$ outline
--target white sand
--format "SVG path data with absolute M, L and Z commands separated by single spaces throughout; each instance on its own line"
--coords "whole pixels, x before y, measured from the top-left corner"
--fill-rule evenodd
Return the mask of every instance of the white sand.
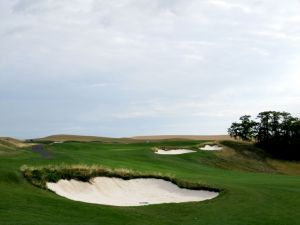
M 47 187 L 58 195 L 77 201 L 107 205 L 122 206 L 137 206 L 153 204 L 186 202 L 199 201 L 215 198 L 219 193 L 215 192 L 200 190 L 192 190 L 180 188 L 176 185 L 168 181 L 162 180 L 163 179 L 144 178 L 125 180 L 119 178 L 97 177 L 92 179 L 90 183 L 73 180 L 60 180 L 56 183 L 47 183 Z
M 185 149 L 181 149 L 167 150 L 158 149 L 154 152 L 157 154 L 168 155 L 176 155 L 190 153 L 196 152 L 197 151 Z
M 213 146 L 209 145 L 205 145 L 205 146 L 199 149 L 209 151 L 216 151 L 221 150 L 224 148 L 217 146 L 219 145 L 211 145 Z

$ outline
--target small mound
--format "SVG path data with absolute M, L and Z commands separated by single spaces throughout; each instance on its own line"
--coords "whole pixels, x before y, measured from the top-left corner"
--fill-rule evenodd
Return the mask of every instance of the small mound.
M 120 178 L 97 177 L 88 182 L 83 182 L 75 180 L 60 180 L 56 183 L 47 183 L 47 188 L 53 191 L 57 194 L 72 200 L 89 203 L 118 206 L 138 206 L 154 204 L 187 202 L 202 201 L 214 198 L 218 196 L 217 192 L 201 190 L 193 190 L 181 188 L 169 181 L 166 181 L 162 179 L 148 178 L 142 178 L 127 180 L 120 179 Z
M 210 151 L 218 151 L 223 149 L 223 148 L 217 145 L 205 145 L 204 147 L 200 148 L 201 150 Z
M 176 149 L 170 150 L 156 149 L 155 154 L 168 155 L 175 155 L 184 154 L 196 152 L 197 151 L 186 149 Z

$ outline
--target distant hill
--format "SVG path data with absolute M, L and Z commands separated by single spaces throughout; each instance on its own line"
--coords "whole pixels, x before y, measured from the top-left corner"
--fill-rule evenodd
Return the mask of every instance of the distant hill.
M 72 135 L 64 134 L 61 134 L 57 135 L 53 135 L 41 138 L 32 139 L 33 142 L 44 142 L 42 141 L 58 142 L 73 141 L 80 142 L 96 142 L 121 143 L 131 142 L 133 141 L 129 138 L 112 138 L 108 137 L 90 136 Z
M 128 143 L 139 142 L 147 141 L 170 140 L 232 140 L 231 136 L 225 135 L 164 135 L 142 136 L 138 136 L 122 138 L 101 137 L 97 136 L 88 136 L 76 135 L 60 134 L 58 135 L 53 135 L 41 138 L 32 139 L 33 142 L 41 142 L 45 141 L 54 142 L 75 141 L 80 142 L 96 142 L 119 143 Z
M 12 148 L 18 148 L 27 147 L 31 145 L 21 140 L 9 137 L 0 137 L 0 145 L 1 147 Z

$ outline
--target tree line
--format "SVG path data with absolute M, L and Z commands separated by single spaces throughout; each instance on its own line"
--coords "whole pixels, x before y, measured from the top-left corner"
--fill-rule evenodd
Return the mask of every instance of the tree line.
M 229 135 L 236 139 L 240 139 L 244 141 L 255 141 L 257 146 L 261 147 L 276 157 L 287 159 L 296 160 L 300 160 L 300 122 L 299 118 L 293 116 L 287 112 L 269 111 L 265 111 L 258 114 L 255 120 L 252 119 L 250 115 L 245 115 L 240 117 L 239 121 L 232 124 L 228 130 Z

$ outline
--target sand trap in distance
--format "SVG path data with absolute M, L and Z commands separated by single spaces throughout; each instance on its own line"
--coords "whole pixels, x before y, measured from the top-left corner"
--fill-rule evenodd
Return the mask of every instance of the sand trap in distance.
M 216 197 L 219 193 L 215 192 L 202 190 L 193 190 L 181 188 L 170 182 L 162 179 L 148 178 L 143 178 L 124 180 L 119 178 L 97 177 L 88 182 L 83 182 L 75 180 L 60 180 L 56 183 L 47 182 L 47 188 L 53 191 L 57 194 L 72 200 L 90 203 L 118 206 L 138 206 L 154 204 L 188 202 L 208 200 Z
M 168 150 L 156 149 L 155 152 L 156 154 L 167 155 L 176 155 L 190 153 L 196 152 L 197 151 L 185 149 L 180 149 Z
M 216 151 L 221 150 L 224 148 L 217 146 L 219 145 L 206 145 L 203 147 L 199 149 L 209 151 Z

